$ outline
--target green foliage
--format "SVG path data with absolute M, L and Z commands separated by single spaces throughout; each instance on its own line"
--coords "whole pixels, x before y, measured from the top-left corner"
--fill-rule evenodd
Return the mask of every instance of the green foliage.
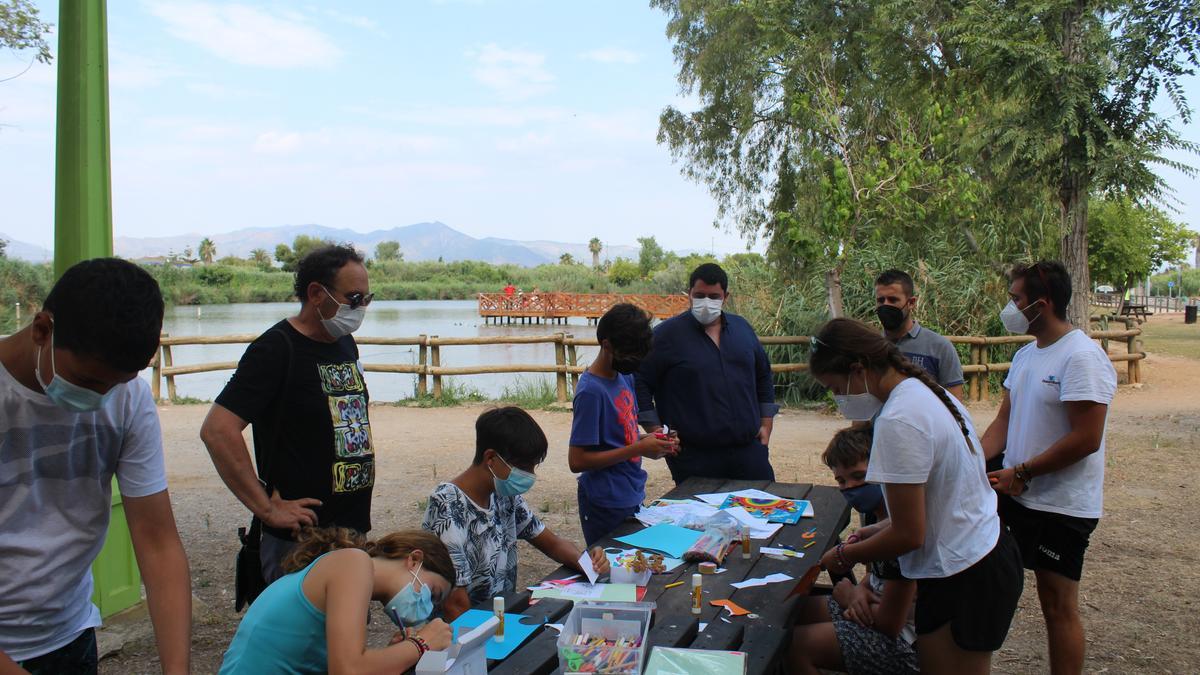
M 647 278 L 654 272 L 661 268 L 666 260 L 666 255 L 664 251 L 653 236 L 637 238 L 640 247 L 639 251 L 638 266 L 642 278 Z
M 251 251 L 250 260 L 260 269 L 267 272 L 273 268 L 273 264 L 271 254 L 263 248 L 256 248 Z
M 24 324 L 40 307 L 41 303 L 49 292 L 53 282 L 52 271 L 50 264 L 36 264 L 14 259 L 0 258 L 0 334 L 12 332 L 20 328 L 16 321 L 15 308 L 16 303 L 21 303 L 21 320 Z
M 1182 275 L 1178 269 L 1168 271 L 1151 277 L 1151 295 L 1164 296 L 1181 294 L 1190 297 L 1200 297 L 1200 270 L 1194 268 L 1182 269 Z M 1174 281 L 1176 287 L 1172 288 L 1167 284 Z M 1197 331 L 1193 330 L 1193 334 Z
M 294 271 L 297 263 L 312 251 L 325 246 L 334 245 L 336 241 L 305 235 L 297 235 L 290 247 L 285 244 L 276 245 L 275 258 L 282 264 L 284 271 Z
M 40 19 L 38 8 L 29 0 L 0 0 L 0 47 L 19 51 L 27 49 L 35 50 L 34 58 L 41 63 L 51 63 L 52 56 L 47 38 L 52 29 L 52 25 L 44 22 Z
M 568 266 L 577 264 L 574 258 L 570 253 L 563 253 L 560 257 L 559 264 Z
M 377 262 L 394 261 L 402 260 L 403 256 L 399 241 L 383 241 L 376 245 L 374 259 Z
M 7 249 L 8 241 L 4 239 L 0 238 L 0 259 L 5 259 L 7 256 Z
M 626 258 L 618 258 L 610 264 L 608 271 L 608 279 L 614 284 L 619 287 L 627 287 L 637 280 L 641 278 L 641 271 L 639 266 Z
M 210 239 L 206 237 L 201 240 L 198 249 L 198 254 L 201 262 L 208 264 L 212 264 L 215 258 L 216 252 L 216 247 L 214 242 Z
M 1088 215 L 1089 238 L 1089 265 L 1096 281 L 1113 284 L 1119 295 L 1165 264 L 1177 263 L 1183 259 L 1196 235 L 1181 224 L 1173 221 L 1162 210 L 1155 207 L 1138 205 L 1124 196 L 1092 201 Z
M 599 256 L 603 248 L 603 244 L 599 238 L 593 237 L 589 242 L 588 247 L 589 251 L 592 255 L 593 259 L 593 268 L 599 268 L 600 266 Z
M 529 379 L 519 376 L 514 379 L 513 384 L 504 387 L 497 400 L 510 405 L 515 405 L 525 409 L 543 409 L 557 403 L 557 388 L 553 380 L 546 378 Z

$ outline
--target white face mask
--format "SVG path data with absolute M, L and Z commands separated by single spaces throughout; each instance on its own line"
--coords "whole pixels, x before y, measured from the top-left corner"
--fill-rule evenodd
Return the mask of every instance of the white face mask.
M 365 316 L 366 306 L 352 308 L 347 304 L 338 303 L 338 308 L 333 318 L 325 319 L 321 313 L 318 305 L 317 309 L 322 325 L 331 336 L 336 339 L 352 333 L 360 327 Z M 327 295 L 336 302 L 338 301 L 329 291 L 322 286 Z
M 1016 302 L 1011 300 L 1000 312 L 1000 318 L 1005 328 L 1010 332 L 1016 334 L 1026 334 L 1032 321 L 1026 317 L 1023 311 L 1017 307 Z M 1041 311 L 1032 319 L 1035 320 L 1040 317 Z M 1038 300 L 1034 304 L 1042 301 Z
M 870 393 L 864 372 L 863 376 L 864 384 L 868 391 L 861 394 L 848 394 L 834 395 L 836 405 L 843 416 L 852 421 L 868 421 L 874 418 L 884 403 Z
M 708 325 L 719 319 L 721 315 L 723 303 L 722 299 L 700 298 L 691 298 L 691 313 L 698 322 L 703 325 Z

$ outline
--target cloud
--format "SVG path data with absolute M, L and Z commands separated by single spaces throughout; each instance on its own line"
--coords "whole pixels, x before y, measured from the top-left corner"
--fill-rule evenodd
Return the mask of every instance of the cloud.
M 293 12 L 272 14 L 260 9 L 238 4 L 218 5 L 205 2 L 155 1 L 147 5 L 150 12 L 166 23 L 168 32 L 179 39 L 192 43 L 223 59 L 236 64 L 273 68 L 327 67 L 341 60 L 342 52 L 324 33 L 307 23 L 304 17 Z
M 641 56 L 634 52 L 626 49 L 615 47 L 603 47 L 581 53 L 579 56 L 583 59 L 605 64 L 636 64 L 641 60 Z
M 554 137 L 550 134 L 541 134 L 530 131 L 518 137 L 500 139 L 496 141 L 496 149 L 505 152 L 524 152 L 541 149 L 551 146 L 554 142 Z
M 551 91 L 554 77 L 545 67 L 545 54 L 519 49 L 505 49 L 491 42 L 476 51 L 470 51 L 465 55 L 478 61 L 473 74 L 477 81 L 506 98 L 513 99 L 525 99 Z
M 205 82 L 188 83 L 185 88 L 191 92 L 215 100 L 225 101 L 255 99 L 266 97 L 265 91 L 231 87 L 217 83 Z
M 302 135 L 296 132 L 289 132 L 269 131 L 259 135 L 256 139 L 252 148 L 255 153 L 266 154 L 288 154 L 300 149 L 302 142 Z
M 380 28 L 378 22 L 366 16 L 355 15 L 344 13 L 334 9 L 324 9 L 323 14 L 328 17 L 347 25 L 381 35 L 385 34 Z
M 257 134 L 251 149 L 257 154 L 280 155 L 291 155 L 302 151 L 327 153 L 322 155 L 359 161 L 369 158 L 428 153 L 445 149 L 450 144 L 447 140 L 437 136 L 414 134 L 399 134 L 377 129 L 354 127 L 336 127 L 303 132 L 272 130 Z
M 365 117 L 387 122 L 425 126 L 478 128 L 483 127 L 521 127 L 529 125 L 557 122 L 570 116 L 565 109 L 554 107 L 518 106 L 467 106 L 463 107 L 443 106 L 414 107 L 383 111 L 370 107 L 356 106 L 343 106 L 343 111 L 352 116 Z

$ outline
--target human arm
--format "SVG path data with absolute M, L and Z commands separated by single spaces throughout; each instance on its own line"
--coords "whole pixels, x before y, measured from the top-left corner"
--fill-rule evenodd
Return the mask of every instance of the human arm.
M 944 388 L 959 401 L 964 401 L 964 388 L 962 383 Z
M 0 675 L 29 675 L 28 671 L 22 668 L 2 651 L 0 651 Z
M 915 484 L 889 483 L 884 485 L 890 516 L 887 526 L 867 539 L 848 544 L 842 544 L 840 557 L 837 546 L 826 552 L 821 559 L 822 566 L 834 573 L 847 573 L 855 563 L 891 559 L 920 548 L 924 544 L 925 532 L 925 483 Z
M 188 673 L 190 664 L 191 614 L 191 591 L 188 561 L 178 533 L 168 492 L 164 490 L 155 494 L 139 497 L 124 496 L 122 501 L 138 566 L 146 588 L 147 600 L 163 673 Z
M 963 389 L 964 377 L 960 356 L 953 343 L 943 336 L 939 336 L 935 348 L 938 352 L 938 383 L 960 401 L 964 401 Z
M 471 608 L 472 604 L 466 588 L 460 587 L 455 587 L 450 593 L 443 604 L 442 611 L 443 617 L 448 621 L 452 622 L 467 610 Z
M 529 540 L 531 544 L 549 558 L 563 565 L 576 570 L 582 571 L 578 561 L 583 553 L 576 545 L 553 532 L 548 528 L 544 528 L 541 533 Z M 595 571 L 599 574 L 607 574 L 610 570 L 610 564 L 602 548 L 594 546 L 589 553 Z
M 655 406 L 655 393 L 664 374 L 665 368 L 664 355 L 663 332 L 655 329 L 653 346 L 650 352 L 643 360 L 634 378 L 636 400 L 638 411 L 638 421 L 646 432 L 654 433 L 662 429 L 662 423 Z
M 888 579 L 884 581 L 882 594 L 877 602 L 870 605 L 871 620 L 870 625 L 873 629 L 893 638 L 897 637 L 908 622 L 908 618 L 911 611 L 916 592 L 916 582 L 908 579 Z
M 762 417 L 761 422 L 760 429 L 757 435 L 757 440 L 764 446 L 769 446 L 771 435 L 773 431 L 773 417 Z
M 762 445 L 769 446 L 770 438 L 773 431 L 773 420 L 779 411 L 779 406 L 775 403 L 773 378 L 769 358 L 757 337 L 751 332 L 754 338 L 755 380 L 757 397 L 761 413 L 760 428 L 756 438 Z
M 602 469 L 636 457 L 644 456 L 656 459 L 677 454 L 677 442 L 670 438 L 660 438 L 651 432 L 633 444 L 620 448 L 596 451 L 575 445 L 569 446 L 568 461 L 570 470 L 575 473 Z
M 256 516 L 268 526 L 295 531 L 306 525 L 316 526 L 317 518 L 311 507 L 321 505 L 321 501 L 313 498 L 304 498 L 293 500 L 282 499 L 277 490 L 268 495 L 259 481 L 242 432 L 249 423 L 220 404 L 214 404 L 202 425 L 200 435 L 222 480 L 235 496 Z
M 368 649 L 366 623 L 373 588 L 374 570 L 370 557 L 363 551 L 347 550 L 335 556 L 328 556 L 319 564 L 325 567 L 319 577 L 318 593 L 325 610 L 328 672 L 332 675 L 350 675 L 404 672 L 415 666 L 421 655 L 420 650 L 412 641 L 403 640 L 379 649 Z M 431 650 L 447 649 L 451 641 L 451 629 L 442 619 L 435 619 L 413 633 L 424 639 Z M 305 595 L 310 593 L 306 582 Z
M 1070 431 L 1037 456 L 1023 462 L 1024 469 L 1032 477 L 1055 472 L 1079 462 L 1099 449 L 1103 436 L 1108 405 L 1092 401 L 1066 401 L 1065 406 L 1070 427 Z M 1015 496 L 1024 492 L 1026 485 L 1016 474 L 1018 467 L 1011 467 L 992 472 L 988 474 L 994 488 L 999 492 Z
M 1000 406 L 996 416 L 980 439 L 986 461 L 993 459 L 1005 450 L 1007 443 L 1007 437 L 1011 408 L 1011 401 L 1009 391 L 1005 388 Z

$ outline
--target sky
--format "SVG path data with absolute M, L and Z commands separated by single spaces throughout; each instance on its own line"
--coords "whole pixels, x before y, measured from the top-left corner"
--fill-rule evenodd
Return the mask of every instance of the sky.
M 364 232 L 437 219 L 471 236 L 584 242 L 595 236 L 614 244 L 634 245 L 640 236 L 654 235 L 666 249 L 733 252 L 747 248 L 739 234 L 712 228 L 716 204 L 705 187 L 685 179 L 665 146 L 656 143 L 658 116 L 667 105 L 691 110 L 697 104 L 680 91 L 664 15 L 641 0 L 582 3 L 551 0 L 425 0 L 338 2 L 226 2 L 186 0 L 108 0 L 114 235 L 139 237 L 312 223 Z M 29 53 L 0 52 L 0 232 L 48 248 L 53 238 L 55 66 L 31 64 Z M 1162 172 L 1179 199 L 1177 216 L 1194 228 L 1200 226 L 1200 183 L 1166 167 Z M 36 0 L 45 20 L 57 23 L 57 0 Z M 1200 84 L 1187 82 L 1191 102 L 1200 102 Z M 1184 127 L 1185 137 L 1200 142 L 1200 126 Z

